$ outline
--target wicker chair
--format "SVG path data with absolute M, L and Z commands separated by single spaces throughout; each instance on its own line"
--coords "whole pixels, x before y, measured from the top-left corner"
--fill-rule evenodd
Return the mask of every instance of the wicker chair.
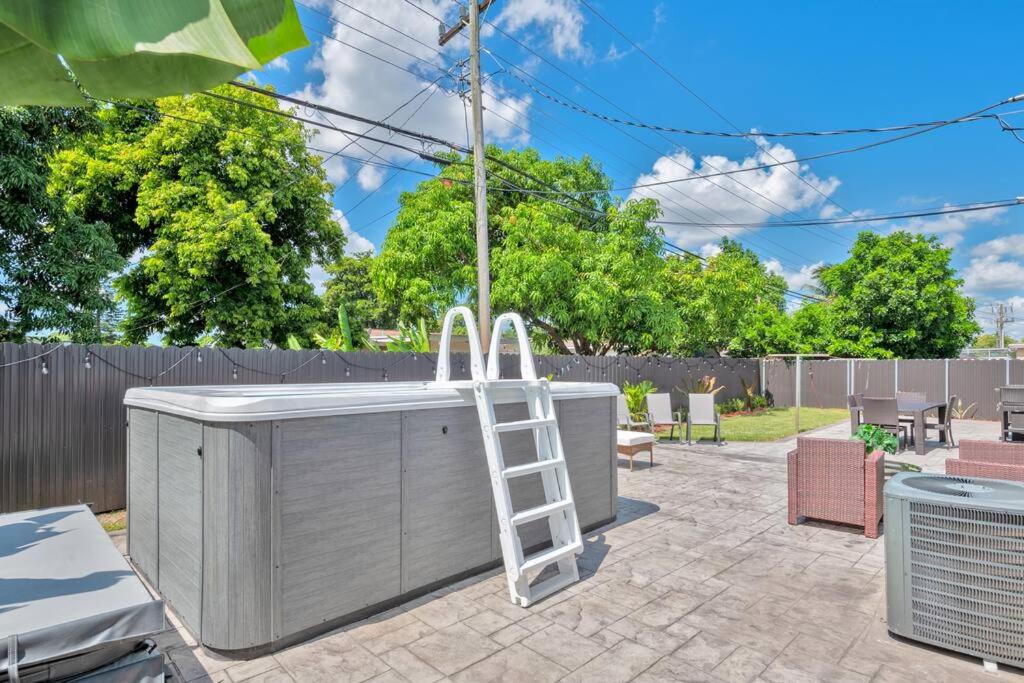
M 801 437 L 797 439 L 797 448 L 788 454 L 788 522 L 796 525 L 801 517 L 864 527 L 864 535 L 869 538 L 877 538 L 879 522 L 883 515 L 884 453 L 878 450 L 866 456 L 863 441 Z
M 1020 481 L 1024 481 L 1024 443 L 973 440 L 961 439 L 959 446 L 959 458 L 950 458 L 945 461 L 946 474 L 953 475 Z

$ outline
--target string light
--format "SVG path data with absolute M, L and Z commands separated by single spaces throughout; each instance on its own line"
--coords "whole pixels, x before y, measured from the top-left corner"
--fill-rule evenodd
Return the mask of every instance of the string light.
M 233 366 L 232 371 L 232 379 L 237 381 L 238 377 L 238 370 L 237 366 Z
M 84 367 L 87 369 L 92 369 L 91 354 L 92 356 L 91 352 L 86 354 L 84 361 Z
M 351 373 L 350 369 L 347 365 L 345 368 L 345 377 L 350 377 Z
M 197 356 L 197 363 L 202 363 L 203 361 L 202 352 L 203 351 L 199 350 Z
M 327 364 L 326 355 L 321 351 L 320 355 L 321 357 L 321 361 L 322 365 L 326 365 Z
M 386 369 L 383 372 L 383 379 L 384 381 L 388 381 L 388 373 Z
M 41 373 L 44 375 L 48 375 L 49 373 L 47 361 L 45 359 L 41 361 Z

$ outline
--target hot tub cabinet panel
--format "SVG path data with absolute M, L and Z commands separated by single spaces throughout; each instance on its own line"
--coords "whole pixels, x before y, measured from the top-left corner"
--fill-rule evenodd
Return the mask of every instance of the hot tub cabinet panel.
M 209 648 L 250 656 L 270 651 L 369 614 L 501 562 L 497 528 L 476 408 L 465 395 L 453 400 L 450 392 L 432 392 L 430 401 L 396 383 L 391 409 L 275 419 L 270 411 L 253 420 L 228 419 L 212 410 L 206 415 L 174 405 L 171 389 L 129 391 L 129 553 L 137 568 L 155 585 L 198 639 Z M 581 526 L 591 529 L 616 517 L 613 385 L 578 385 L 554 384 L 563 442 Z M 534 456 L 530 433 L 513 433 L 502 439 L 508 466 Z M 539 476 L 514 480 L 513 496 L 517 509 L 544 501 Z M 545 522 L 524 529 L 524 547 L 551 542 Z M 498 405 L 499 420 L 525 418 L 522 405 Z M 307 387 L 276 387 L 277 393 L 305 392 Z M 344 385 L 345 400 L 352 399 L 352 385 Z M 233 387 L 240 394 L 263 387 Z

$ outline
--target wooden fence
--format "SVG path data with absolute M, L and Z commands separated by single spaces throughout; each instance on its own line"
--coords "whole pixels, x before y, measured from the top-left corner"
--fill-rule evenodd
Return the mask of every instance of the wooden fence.
M 159 386 L 432 380 L 436 364 L 436 354 L 219 349 L 64 345 L 0 344 L 0 512 L 85 502 L 98 512 L 125 506 L 126 448 L 124 394 L 129 387 Z M 623 383 L 650 379 L 660 391 L 672 392 L 674 406 L 680 406 L 687 391 L 699 378 L 710 375 L 727 388 L 719 399 L 743 396 L 745 385 L 760 390 L 758 360 L 707 358 L 542 356 L 536 359 L 538 372 L 555 380 Z M 469 379 L 468 360 L 463 354 L 452 354 L 452 379 Z M 518 356 L 502 356 L 501 365 L 505 377 L 518 376 Z

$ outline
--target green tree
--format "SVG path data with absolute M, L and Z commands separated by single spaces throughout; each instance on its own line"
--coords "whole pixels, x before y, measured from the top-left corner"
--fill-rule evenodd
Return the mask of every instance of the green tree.
M 858 237 L 846 261 L 819 269 L 820 294 L 827 297 L 824 301 L 806 304 L 790 315 L 776 311 L 760 311 L 746 328 L 732 340 L 730 348 L 734 354 L 764 355 L 770 353 L 826 353 L 839 357 L 890 358 L 929 358 L 954 357 L 981 330 L 973 320 L 974 301 L 960 293 L 961 283 L 949 263 L 951 250 L 942 246 L 935 237 L 899 232 L 884 236 L 863 231 Z
M 937 237 L 898 231 L 885 236 L 866 231 L 859 234 L 846 261 L 823 268 L 819 276 L 823 287 L 832 300 L 830 305 L 835 334 L 838 339 L 857 341 L 864 329 L 876 336 L 873 346 L 897 358 L 932 358 L 955 357 L 981 330 L 973 318 L 975 302 L 959 292 L 963 282 L 950 264 L 951 249 L 942 246 Z
M 506 151 L 490 146 L 487 155 L 506 164 L 488 160 L 490 254 L 493 309 L 517 310 L 535 330 L 541 329 L 556 349 L 591 354 L 671 348 L 679 322 L 672 303 L 662 293 L 658 280 L 664 267 L 659 230 L 648 223 L 659 211 L 653 200 L 631 201 L 617 206 L 609 194 L 610 180 L 589 158 L 543 160 L 534 149 Z M 453 156 L 438 178 L 425 181 L 413 192 L 401 195 L 399 214 L 370 270 L 374 288 L 385 307 L 396 311 L 400 320 L 436 320 L 447 308 L 459 302 L 476 299 L 476 267 L 472 167 L 461 157 Z M 567 193 L 588 191 L 574 199 L 548 197 L 551 186 Z
M 103 222 L 87 220 L 66 212 L 61 201 L 47 192 L 50 170 L 47 163 L 48 155 L 96 124 L 89 110 L 32 107 L 0 108 L 0 340 L 23 341 L 28 334 L 35 332 L 59 333 L 74 341 L 97 341 L 106 337 L 104 325 L 114 308 L 106 282 L 110 273 L 123 267 L 123 260 L 118 257 L 109 226 Z
M 115 284 L 127 307 L 123 327 L 127 341 L 140 342 L 154 332 L 162 333 L 167 344 L 188 344 L 207 333 L 220 344 L 249 347 L 284 343 L 290 331 L 306 343 L 322 318 L 322 306 L 305 273 L 314 261 L 328 265 L 341 257 L 345 240 L 340 226 L 331 219 L 330 192 L 320 158 L 305 149 L 309 134 L 296 122 L 268 112 L 203 95 L 158 99 L 150 111 L 118 106 L 101 109 L 97 114 L 104 127 L 53 158 L 53 191 L 66 195 L 69 209 L 86 219 L 102 219 L 110 225 L 121 253 L 137 254 L 137 261 Z M 272 98 L 224 86 L 214 91 L 259 107 L 277 108 Z
M 344 306 L 357 347 L 365 330 L 372 327 L 389 328 L 397 324 L 397 317 L 394 313 L 387 311 L 373 289 L 370 272 L 374 257 L 372 252 L 366 251 L 341 257 L 325 266 L 328 277 L 322 298 L 327 317 L 326 324 L 332 327 L 335 323 L 339 306 Z
M 784 292 L 787 286 L 783 278 L 768 271 L 755 254 L 732 239 L 722 239 L 719 253 L 703 261 L 694 255 L 669 258 L 665 279 L 666 289 L 679 311 L 681 325 L 675 351 L 686 354 L 721 353 L 729 348 L 731 342 L 756 320 L 782 315 L 784 308 Z
M 973 346 L 975 348 L 984 349 L 995 348 L 997 347 L 998 339 L 996 335 L 992 333 L 980 334 L 974 341 Z M 1004 344 L 1008 346 L 1017 342 L 1015 339 L 1008 335 L 1004 335 Z

